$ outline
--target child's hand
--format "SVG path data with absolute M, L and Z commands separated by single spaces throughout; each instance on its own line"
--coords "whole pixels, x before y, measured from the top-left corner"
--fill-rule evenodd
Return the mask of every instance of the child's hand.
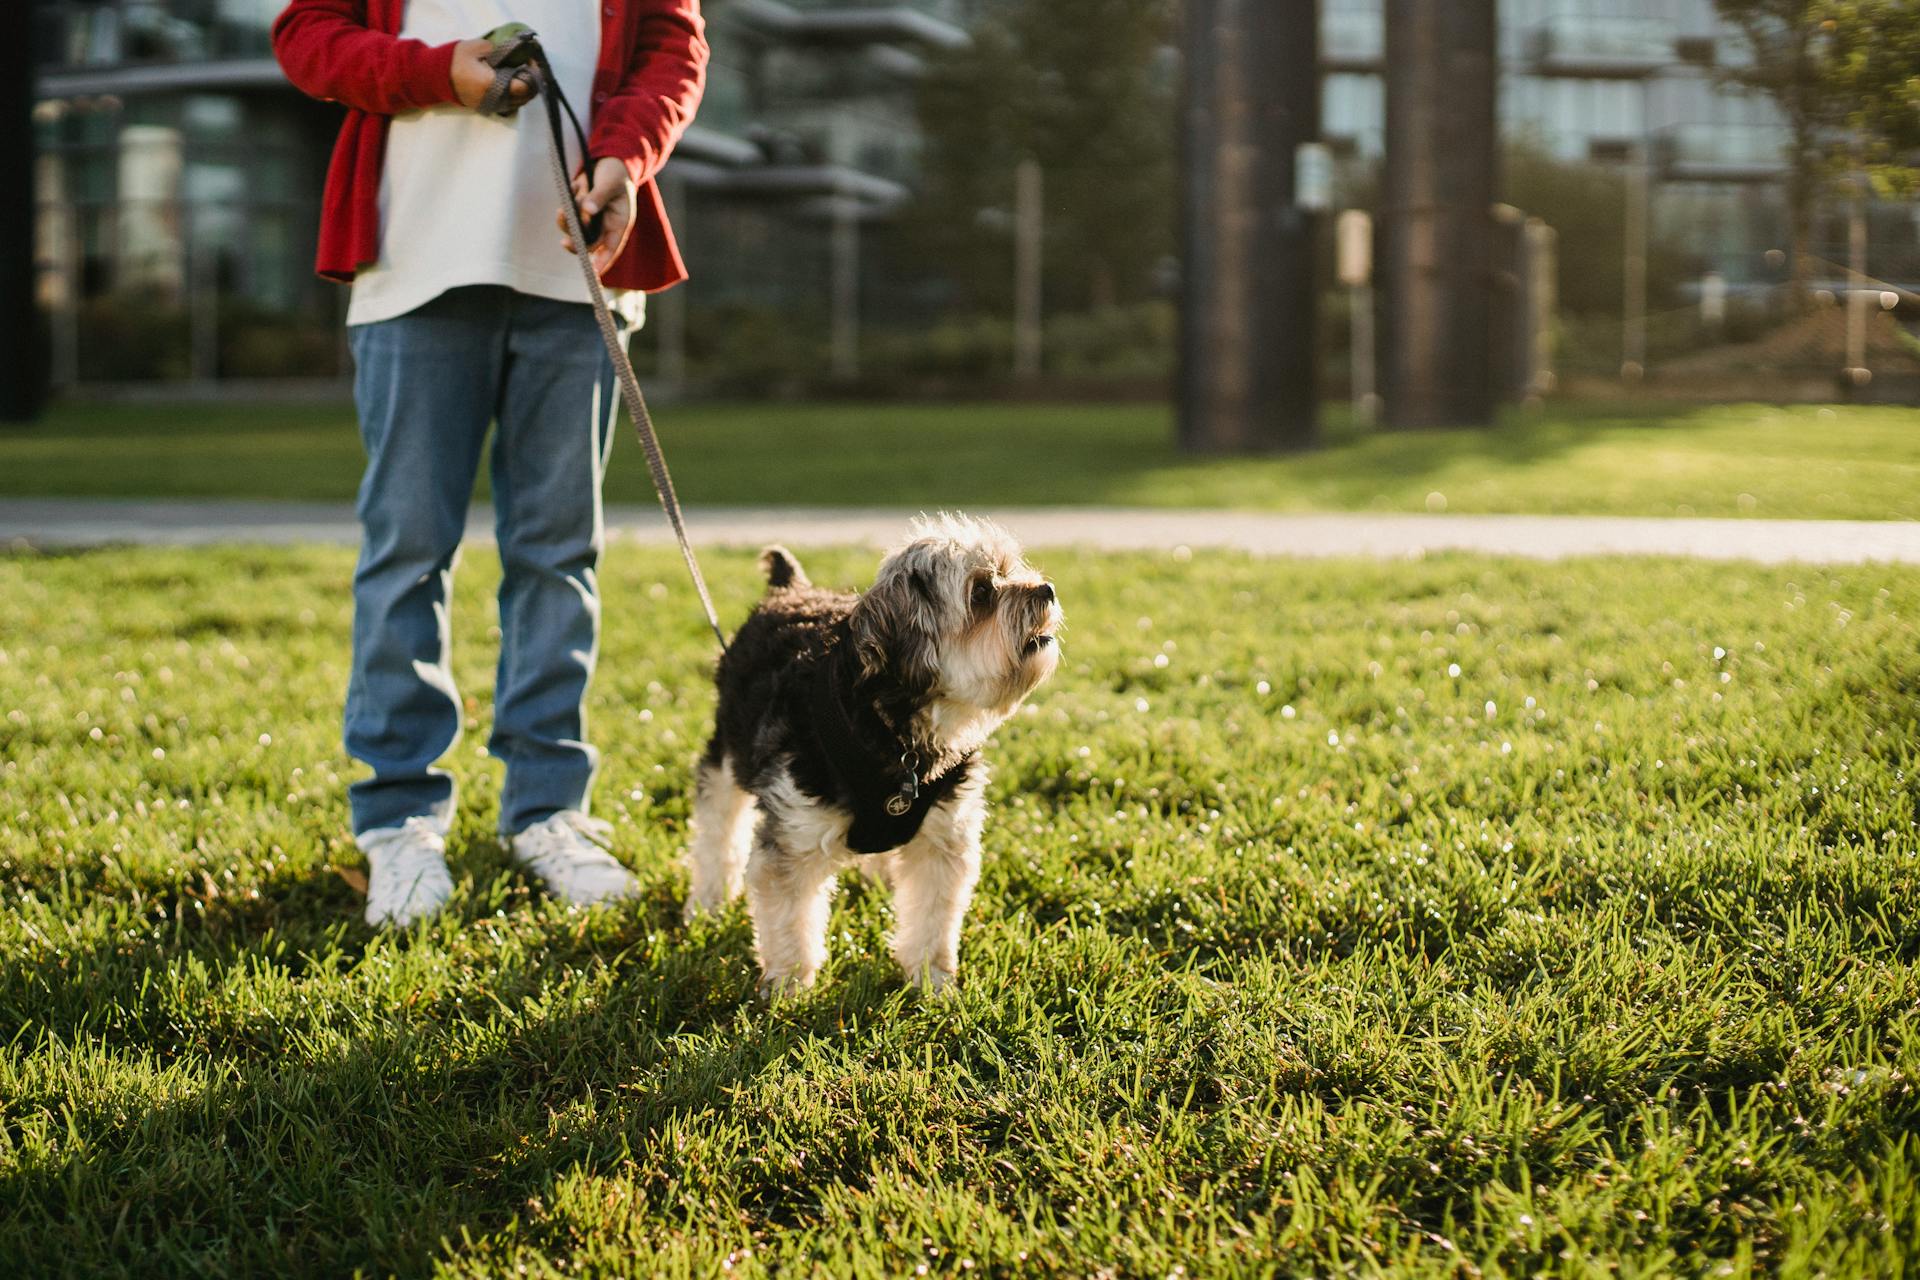
M 476 110 L 494 82 L 498 71 L 483 59 L 494 47 L 484 38 L 461 41 L 455 47 L 451 68 L 452 87 L 459 102 L 468 109 Z M 532 95 L 532 87 L 524 81 L 515 81 L 508 89 L 508 102 L 517 106 L 526 103 Z
M 602 274 L 620 253 L 631 230 L 637 190 L 623 161 L 613 158 L 602 158 L 595 162 L 591 187 L 585 172 L 574 175 L 573 190 L 584 221 L 604 210 L 600 235 L 590 249 L 596 274 Z M 575 251 L 566 223 L 566 211 L 562 209 L 556 213 L 556 222 L 562 232 L 562 244 L 569 254 Z

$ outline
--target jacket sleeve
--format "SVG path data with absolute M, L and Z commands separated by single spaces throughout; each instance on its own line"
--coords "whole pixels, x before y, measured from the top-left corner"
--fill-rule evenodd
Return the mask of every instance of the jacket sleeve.
M 623 159 L 635 182 L 644 184 L 655 176 L 693 118 L 704 91 L 708 50 L 698 0 L 630 0 L 640 11 L 634 55 L 623 80 L 594 109 L 588 149 L 596 157 Z
M 290 81 L 306 94 L 381 116 L 457 102 L 451 81 L 454 43 L 434 46 L 372 30 L 366 25 L 367 0 L 291 0 L 272 26 L 274 54 Z

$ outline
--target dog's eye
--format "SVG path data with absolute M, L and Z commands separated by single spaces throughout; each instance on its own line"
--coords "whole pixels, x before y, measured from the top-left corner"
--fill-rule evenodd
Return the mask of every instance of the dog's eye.
M 982 577 L 974 580 L 971 591 L 971 604 L 977 608 L 984 608 L 992 602 L 994 595 L 994 588 L 990 579 Z

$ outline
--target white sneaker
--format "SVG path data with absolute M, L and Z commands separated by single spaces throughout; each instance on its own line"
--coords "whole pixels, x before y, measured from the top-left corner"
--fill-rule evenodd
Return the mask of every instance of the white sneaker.
M 511 837 L 513 858 L 540 878 L 551 893 L 569 903 L 583 906 L 633 896 L 638 892 L 638 882 L 607 850 L 613 829 L 609 823 L 573 810 L 563 810 Z
M 369 862 L 368 897 L 364 916 L 368 924 L 407 926 L 439 910 L 452 895 L 452 883 L 445 861 L 445 834 L 433 819 L 416 815 L 401 826 L 368 831 L 355 838 Z

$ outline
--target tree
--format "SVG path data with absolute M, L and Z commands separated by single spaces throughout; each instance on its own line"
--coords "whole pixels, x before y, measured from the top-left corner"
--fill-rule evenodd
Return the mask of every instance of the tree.
M 1833 171 L 1832 136 L 1846 121 L 1848 104 L 1843 89 L 1835 79 L 1831 58 L 1832 0 L 1714 0 L 1719 15 L 1739 32 L 1750 56 L 1744 65 L 1730 65 L 1721 72 L 1724 81 L 1767 94 L 1781 114 L 1789 132 L 1787 190 L 1794 294 L 1805 297 L 1812 270 L 1811 238 L 1818 197 Z
M 1911 0 L 1827 0 L 1828 65 L 1836 91 L 1847 104 L 1847 120 L 1859 136 L 1864 156 L 1881 188 L 1889 194 L 1913 194 L 1920 185 L 1920 55 L 1920 5 Z
M 1557 159 L 1537 136 L 1524 134 L 1509 141 L 1501 158 L 1502 199 L 1526 213 L 1541 218 L 1558 233 L 1560 244 L 1572 250 L 1559 256 L 1555 294 L 1560 311 L 1574 317 L 1618 317 L 1622 310 L 1623 294 L 1619 269 L 1596 269 L 1595 264 L 1619 264 L 1624 261 L 1628 180 L 1618 167 L 1588 162 L 1568 162 Z M 1657 310 L 1679 305 L 1678 283 L 1698 276 L 1702 265 L 1670 241 L 1654 234 L 1648 247 L 1649 306 Z
M 1166 52 L 1171 35 L 1172 0 L 983 0 L 970 48 L 934 55 L 920 88 L 918 112 L 925 142 L 919 195 L 906 226 L 920 251 L 948 267 L 976 305 L 1001 309 L 1011 293 L 1011 215 L 1015 167 L 1025 156 L 1038 160 L 1044 170 L 1047 223 L 1045 289 L 1051 307 L 1081 309 L 1152 296 L 1159 266 L 1172 253 L 1177 189 L 1174 162 L 1176 76 Z

